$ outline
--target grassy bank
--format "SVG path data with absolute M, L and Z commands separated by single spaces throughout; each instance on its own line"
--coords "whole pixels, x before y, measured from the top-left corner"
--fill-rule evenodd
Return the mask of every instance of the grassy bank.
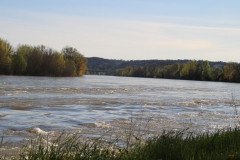
M 136 138 L 136 142 L 131 145 L 125 145 L 125 147 L 119 146 L 117 139 L 109 141 L 103 140 L 101 137 L 97 139 L 89 141 L 84 141 L 84 138 L 78 135 L 71 135 L 71 136 L 63 134 L 55 139 L 54 141 L 49 142 L 46 137 L 39 137 L 37 141 L 32 141 L 22 147 L 20 155 L 16 159 L 26 160 L 24 159 L 33 160 L 86 160 L 84 159 L 93 160 L 126 160 L 166 160 L 215 160 L 240 159 L 240 131 L 239 127 L 234 129 L 220 130 L 214 133 L 205 133 L 196 135 L 185 130 L 176 132 L 172 131 L 167 133 L 162 133 L 162 135 L 144 141 Z

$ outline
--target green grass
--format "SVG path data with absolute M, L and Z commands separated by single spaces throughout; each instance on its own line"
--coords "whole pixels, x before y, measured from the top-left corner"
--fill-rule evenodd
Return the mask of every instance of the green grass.
M 29 145 L 25 145 L 21 150 L 20 159 L 24 160 L 27 156 L 29 160 L 100 160 L 162 160 L 227 160 L 240 159 L 240 131 L 239 127 L 234 129 L 220 130 L 214 133 L 205 133 L 197 135 L 190 133 L 185 130 L 176 132 L 172 131 L 147 140 L 143 144 L 140 140 L 130 147 L 119 147 L 117 143 L 117 139 L 113 140 L 110 142 L 106 141 L 101 137 L 92 141 L 83 141 L 84 138 L 78 135 L 74 135 L 68 136 L 63 134 L 57 138 L 52 142 L 44 141 L 44 137 L 39 137 L 37 142 L 32 141 Z
M 141 157 L 138 159 L 161 159 L 168 160 L 166 159 L 173 160 L 212 160 L 240 159 L 240 130 L 238 129 L 230 130 L 225 131 L 219 131 L 213 134 L 207 133 L 200 135 L 194 136 L 190 132 L 187 137 L 183 139 L 181 132 L 176 133 L 172 132 L 149 140 L 143 148 L 139 150 L 136 157 Z

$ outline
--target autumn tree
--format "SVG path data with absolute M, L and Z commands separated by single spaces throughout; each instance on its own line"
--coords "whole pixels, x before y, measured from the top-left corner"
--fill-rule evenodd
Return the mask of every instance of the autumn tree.
M 74 69 L 75 71 L 74 76 L 80 76 L 84 74 L 86 70 L 87 59 L 79 52 L 78 51 L 76 48 L 70 47 L 66 46 L 68 47 L 63 48 L 62 51 L 63 54 L 67 63 L 68 63 L 68 68 L 63 72 L 67 73 L 65 72 L 70 69 L 72 64 L 74 64 Z
M 224 81 L 233 82 L 240 82 L 240 65 L 239 63 L 229 62 L 228 64 L 223 67 L 223 71 Z

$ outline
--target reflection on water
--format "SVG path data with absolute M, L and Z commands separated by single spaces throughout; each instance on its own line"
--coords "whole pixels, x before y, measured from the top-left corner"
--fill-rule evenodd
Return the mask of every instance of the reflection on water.
M 129 125 L 134 125 L 136 134 L 140 134 L 147 131 L 148 135 L 160 133 L 164 129 L 180 129 L 188 127 L 196 131 L 209 130 L 239 124 L 234 109 L 234 105 L 239 106 L 240 90 L 239 84 L 224 83 L 189 81 L 160 79 L 135 78 L 104 76 L 92 76 L 88 75 L 83 77 L 65 78 L 0 76 L 0 135 L 4 134 L 8 143 L 20 140 L 37 133 L 49 133 L 53 134 L 59 131 L 66 130 L 70 132 L 79 132 L 87 136 L 94 136 L 103 134 L 107 130 L 111 130 L 113 134 L 124 135 Z

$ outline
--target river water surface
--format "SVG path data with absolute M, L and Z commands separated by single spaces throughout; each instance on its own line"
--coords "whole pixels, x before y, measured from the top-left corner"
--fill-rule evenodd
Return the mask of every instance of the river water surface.
M 100 135 L 109 130 L 117 134 L 124 134 L 131 123 L 131 128 L 135 134 L 142 134 L 139 132 L 148 132 L 148 135 L 157 134 L 166 129 L 182 129 L 189 128 L 195 131 L 203 131 L 238 125 L 238 110 L 240 95 L 240 85 L 232 83 L 208 82 L 161 79 L 137 78 L 106 76 L 100 76 L 86 75 L 82 77 L 66 78 L 38 77 L 6 76 L 0 76 L 0 135 L 6 136 L 4 144 L 8 145 L 32 135 L 40 133 L 51 133 L 63 131 L 78 132 L 86 136 L 95 136 Z

